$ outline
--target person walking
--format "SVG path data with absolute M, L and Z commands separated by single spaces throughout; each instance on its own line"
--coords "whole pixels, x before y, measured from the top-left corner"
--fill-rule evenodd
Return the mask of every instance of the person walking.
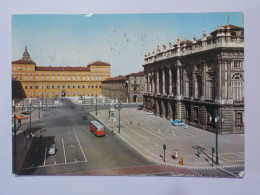
M 198 157 L 200 157 L 201 151 L 200 147 L 199 149 L 198 147 L 197 152 Z
M 185 130 L 188 130 L 188 126 L 189 125 L 185 124 Z

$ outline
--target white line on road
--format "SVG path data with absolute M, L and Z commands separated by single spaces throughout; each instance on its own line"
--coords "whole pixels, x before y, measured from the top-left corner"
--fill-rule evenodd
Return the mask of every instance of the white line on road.
M 76 138 L 78 142 L 83 155 L 86 162 L 87 162 L 87 160 L 84 153 L 80 143 L 77 136 L 75 132 L 74 133 Z
M 219 169 L 224 170 L 222 171 L 226 172 L 236 177 L 240 177 L 222 168 Z
M 62 163 L 56 164 L 58 163 L 49 165 L 41 166 L 33 166 L 21 169 L 24 170 L 32 169 L 39 168 L 49 167 L 56 166 L 65 165 L 76 164 L 80 163 L 84 163 L 87 161 L 79 161 L 75 162 Z
M 63 148 L 64 154 L 65 162 L 66 164 L 66 156 L 64 144 L 63 137 L 62 139 Z
M 47 148 L 46 146 L 45 152 L 44 165 L 45 167 L 46 158 Z

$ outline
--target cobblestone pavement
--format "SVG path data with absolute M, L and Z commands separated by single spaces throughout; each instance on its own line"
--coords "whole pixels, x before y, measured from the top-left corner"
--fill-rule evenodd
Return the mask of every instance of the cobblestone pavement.
M 190 168 L 197 168 L 212 169 L 212 147 L 216 147 L 216 134 L 190 126 L 186 129 L 182 126 L 177 127 L 171 125 L 171 121 L 154 115 L 149 115 L 144 111 L 139 111 L 135 108 L 123 108 L 120 112 L 120 133 L 118 133 L 118 122 L 111 122 L 108 120 L 109 114 L 108 110 L 97 111 L 99 115 L 95 116 L 95 111 L 90 113 L 103 123 L 107 127 L 142 155 L 148 159 L 159 164 L 174 166 L 180 166 Z M 213 168 L 228 167 L 244 167 L 244 135 L 218 135 L 219 159 L 219 165 L 213 164 Z M 178 159 L 174 159 L 171 157 L 173 149 L 178 149 Z M 202 147 L 200 157 L 197 156 L 197 147 Z M 166 144 L 165 159 L 165 163 L 163 159 L 164 152 L 163 148 L 163 144 Z M 179 164 L 179 163 L 181 157 L 183 157 L 184 166 Z M 215 152 L 213 159 L 216 160 Z M 118 111 L 116 111 L 116 116 L 118 116 Z M 131 125 L 131 120 L 133 121 Z

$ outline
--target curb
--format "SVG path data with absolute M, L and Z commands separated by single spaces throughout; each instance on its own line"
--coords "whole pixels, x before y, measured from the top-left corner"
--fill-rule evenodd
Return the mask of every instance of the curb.
M 244 165 L 229 165 L 213 167 L 196 167 L 181 165 L 176 165 L 169 163 L 161 162 L 157 160 L 152 159 L 149 157 L 148 157 L 141 153 L 137 150 L 136 150 L 134 146 L 133 146 L 129 143 L 123 138 L 116 133 L 114 129 L 114 134 L 126 143 L 139 154 L 145 158 L 146 159 L 152 162 L 160 165 L 164 165 L 179 168 L 189 169 L 204 170 L 214 170 L 228 168 L 233 168 L 244 167 Z M 91 112 L 88 113 L 97 120 L 101 121 L 102 123 L 104 122 L 100 119 L 96 118 L 96 116 Z M 111 129 L 106 125 L 105 125 L 107 128 L 108 129 L 111 131 Z

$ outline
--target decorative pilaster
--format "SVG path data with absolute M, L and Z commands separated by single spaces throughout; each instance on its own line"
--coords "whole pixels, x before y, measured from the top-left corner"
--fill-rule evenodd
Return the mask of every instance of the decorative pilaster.
M 179 98 L 181 94 L 180 95 L 181 85 L 180 87 L 181 83 L 180 70 L 180 68 L 181 64 L 179 60 L 177 62 L 177 70 L 176 79 L 177 93 L 177 98 Z
M 162 94 L 165 95 L 165 71 L 166 70 L 162 69 Z
M 172 93 L 172 73 L 171 66 L 169 66 L 168 70 L 169 68 L 169 94 L 171 97 Z
M 159 94 L 160 93 L 160 89 L 159 78 L 159 70 L 157 70 L 156 73 L 156 93 Z

